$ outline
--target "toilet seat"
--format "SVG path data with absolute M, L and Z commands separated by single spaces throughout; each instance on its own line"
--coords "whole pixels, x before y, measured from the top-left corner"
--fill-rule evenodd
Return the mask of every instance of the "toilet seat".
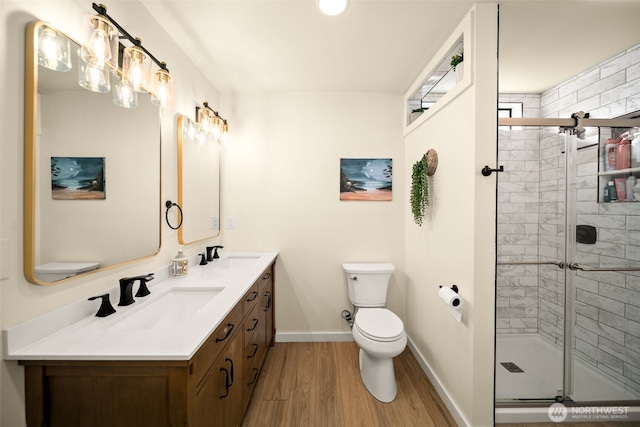
M 364 308 L 358 310 L 355 317 L 354 325 L 362 335 L 372 340 L 382 342 L 389 342 L 396 341 L 402 337 L 404 333 L 404 326 L 402 320 L 390 310 L 383 308 Z

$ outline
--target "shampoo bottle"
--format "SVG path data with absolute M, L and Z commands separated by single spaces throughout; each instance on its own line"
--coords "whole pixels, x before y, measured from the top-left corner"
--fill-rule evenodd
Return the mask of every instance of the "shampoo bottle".
M 616 169 L 616 164 L 617 150 L 620 140 L 613 138 L 607 140 L 605 147 L 605 170 L 610 171 Z
M 631 167 L 631 144 L 628 138 L 628 132 L 620 142 L 617 148 L 616 165 L 616 169 L 627 169 Z
M 607 187 L 608 198 L 610 202 L 618 201 L 617 200 L 617 198 L 616 189 L 613 181 L 609 181 Z
M 182 247 L 181 245 L 177 254 L 174 258 L 172 264 L 172 276 L 175 278 L 182 278 L 187 276 L 188 272 L 188 259 L 183 253 Z

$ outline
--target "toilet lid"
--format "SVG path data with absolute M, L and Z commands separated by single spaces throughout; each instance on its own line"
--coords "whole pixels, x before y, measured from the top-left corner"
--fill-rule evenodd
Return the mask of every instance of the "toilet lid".
M 394 313 L 387 309 L 383 308 L 366 308 L 357 310 L 354 324 L 360 333 L 368 338 L 377 341 L 394 341 L 401 337 L 404 332 L 404 328 L 402 320 Z

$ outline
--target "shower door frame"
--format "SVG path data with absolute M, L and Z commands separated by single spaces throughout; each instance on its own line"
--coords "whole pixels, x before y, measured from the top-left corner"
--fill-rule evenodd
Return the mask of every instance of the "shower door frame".
M 572 118 L 498 118 L 498 126 L 547 127 L 557 127 L 564 133 L 566 154 L 565 159 L 565 253 L 564 259 L 556 263 L 552 262 L 524 262 L 524 264 L 555 264 L 564 271 L 564 313 L 563 336 L 563 385 L 562 396 L 557 396 L 555 400 L 568 404 L 574 403 L 571 397 L 573 390 L 574 342 L 575 316 L 573 309 L 574 289 L 574 278 L 576 270 L 591 271 L 640 271 L 640 269 L 618 268 L 584 268 L 575 262 L 575 248 L 576 230 L 570 217 L 569 203 L 575 203 L 575 163 L 571 163 L 573 156 L 569 156 L 569 150 L 576 151 L 576 132 L 582 132 L 585 127 L 631 128 L 640 126 L 640 117 L 632 118 L 594 119 L 586 117 L 583 112 L 573 114 Z M 503 401 L 495 402 L 495 407 L 515 407 L 547 405 L 551 400 L 539 400 L 528 402 L 513 402 Z M 574 401 L 582 405 L 612 405 L 621 404 L 631 406 L 640 406 L 640 399 L 628 401 Z M 570 145 L 569 138 L 574 138 Z

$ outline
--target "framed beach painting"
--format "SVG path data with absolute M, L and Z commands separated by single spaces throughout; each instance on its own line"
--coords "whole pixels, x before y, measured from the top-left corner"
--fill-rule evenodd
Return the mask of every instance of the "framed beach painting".
M 392 159 L 388 158 L 342 158 L 340 161 L 340 200 L 377 201 L 388 201 L 392 200 Z
M 105 157 L 51 157 L 51 179 L 52 199 L 61 200 L 88 200 L 105 199 Z

